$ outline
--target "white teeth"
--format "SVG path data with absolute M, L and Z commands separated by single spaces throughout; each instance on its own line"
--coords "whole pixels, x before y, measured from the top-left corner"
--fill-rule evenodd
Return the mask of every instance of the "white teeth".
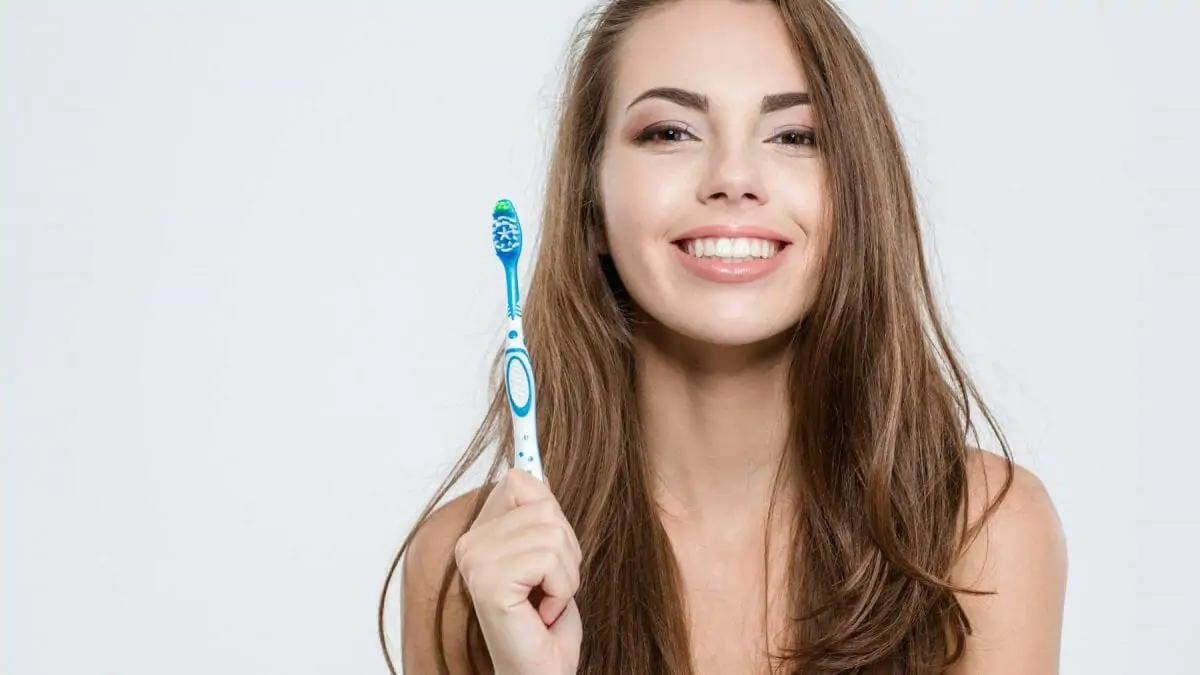
M 777 254 L 781 246 L 780 242 L 754 238 L 705 238 L 686 241 L 683 248 L 689 254 L 697 258 L 715 257 L 727 262 L 742 262 L 753 259 L 768 259 Z

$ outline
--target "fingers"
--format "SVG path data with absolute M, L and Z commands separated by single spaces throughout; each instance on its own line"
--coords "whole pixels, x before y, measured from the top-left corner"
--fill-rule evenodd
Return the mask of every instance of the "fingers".
M 463 538 L 467 542 L 460 548 L 456 547 L 459 567 L 472 598 L 480 610 L 509 611 L 528 604 L 533 590 L 540 587 L 544 595 L 537 610 L 545 625 L 552 624 L 578 589 L 580 581 L 580 557 L 556 524 L 527 527 L 512 538 L 496 537 L 485 540 Z
M 523 472 L 514 469 L 507 473 L 488 496 L 480 515 L 455 545 L 455 558 L 466 585 L 478 610 L 503 613 L 522 608 L 529 610 L 531 601 L 544 625 L 551 626 L 568 606 L 579 586 L 582 551 L 574 531 L 553 495 L 542 483 Z
M 486 523 L 521 505 L 547 497 L 553 498 L 553 495 L 545 484 L 521 470 L 512 467 L 502 476 L 487 498 L 475 522 L 477 524 Z
M 578 589 L 580 581 L 578 563 L 564 561 L 560 555 L 557 564 L 550 568 L 541 581 L 541 587 L 544 592 L 544 596 L 538 607 L 538 613 L 544 625 L 549 626 L 553 625 L 572 600 Z
M 554 503 L 544 500 L 539 501 L 519 507 L 482 527 L 475 527 L 460 537 L 455 547 L 456 562 L 466 581 L 470 584 L 469 574 L 482 569 L 493 569 L 503 566 L 506 560 L 529 551 L 546 550 L 561 554 L 565 562 L 576 569 L 582 563 L 582 551 L 574 532 Z M 540 583 L 541 579 L 531 579 L 526 575 L 518 577 L 532 588 Z
M 572 551 L 578 559 L 582 557 L 580 545 L 573 529 L 553 497 L 539 499 L 518 507 L 503 516 L 468 532 L 481 541 L 494 541 L 499 543 L 518 538 L 527 530 L 549 529 L 543 533 L 545 542 L 556 546 L 561 545 Z

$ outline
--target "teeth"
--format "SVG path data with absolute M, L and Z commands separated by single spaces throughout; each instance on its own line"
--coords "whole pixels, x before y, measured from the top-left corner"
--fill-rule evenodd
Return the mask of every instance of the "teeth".
M 742 262 L 753 259 L 765 259 L 770 258 L 777 254 L 780 249 L 780 243 L 774 241 L 752 238 L 706 238 L 686 241 L 683 249 L 690 255 L 700 258 L 718 258 L 726 262 Z

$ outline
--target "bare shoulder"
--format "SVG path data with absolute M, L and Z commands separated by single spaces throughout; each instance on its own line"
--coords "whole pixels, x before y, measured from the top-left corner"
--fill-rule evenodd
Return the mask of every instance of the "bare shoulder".
M 435 630 L 437 601 L 446 570 L 454 565 L 454 549 L 458 539 L 470 524 L 475 498 L 480 490 L 476 489 L 453 499 L 434 510 L 418 529 L 410 544 L 403 561 L 401 601 L 402 607 L 401 646 L 404 673 L 438 673 L 438 647 Z M 469 673 L 465 633 L 469 599 L 456 577 L 450 585 L 442 622 L 443 642 L 451 674 Z
M 1046 544 L 1061 542 L 1064 538 L 1057 510 L 1045 485 L 1033 472 L 1017 463 L 1011 463 L 1002 456 L 983 450 L 973 450 L 969 456 L 967 471 L 969 506 L 968 514 L 972 524 L 984 517 L 985 509 L 998 499 L 1001 499 L 985 525 L 983 532 L 990 535 L 993 541 L 997 536 L 1019 540 L 1014 542 L 1004 542 L 1011 545 L 1029 541 L 1031 536 Z M 1012 481 L 1007 491 L 1000 495 L 1010 470 L 1012 474 Z
M 987 451 L 973 451 L 968 461 L 968 515 L 973 525 L 985 516 L 988 506 L 1001 499 L 984 521 L 977 537 L 970 542 L 952 572 L 952 582 L 990 595 L 959 594 L 959 599 L 972 627 L 964 659 L 952 673 L 956 675 L 984 675 L 1017 672 L 1039 675 L 1057 674 L 1067 570 L 1066 538 L 1056 508 L 1043 482 L 1030 470 Z M 1001 493 L 1011 469 L 1012 481 L 1008 491 Z

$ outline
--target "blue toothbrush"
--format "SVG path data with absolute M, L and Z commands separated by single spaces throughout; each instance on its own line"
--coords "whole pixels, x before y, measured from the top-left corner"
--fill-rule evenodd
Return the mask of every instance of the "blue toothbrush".
M 504 351 L 504 371 L 506 390 L 513 422 L 514 446 L 514 465 L 540 480 L 545 481 L 537 439 L 534 377 L 528 351 L 525 344 L 521 316 L 517 266 L 522 247 L 522 233 L 520 223 L 512 203 L 506 199 L 500 199 L 493 209 L 492 239 L 495 251 L 505 270 L 507 293 L 507 309 L 509 322 Z

